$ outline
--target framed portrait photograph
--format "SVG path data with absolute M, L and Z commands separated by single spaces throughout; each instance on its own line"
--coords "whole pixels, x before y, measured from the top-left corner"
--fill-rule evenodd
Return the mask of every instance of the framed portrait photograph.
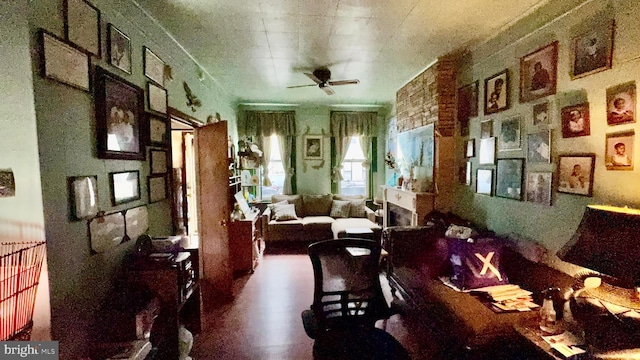
M 635 122 L 636 96 L 636 86 L 634 81 L 614 86 L 606 89 L 607 105 L 607 121 L 608 125 L 616 125 Z
M 160 86 L 164 87 L 164 66 L 165 64 L 163 60 L 147 47 L 143 47 L 144 55 L 144 75 L 153 81 Z
M 97 176 L 93 175 L 91 176 L 77 176 L 68 178 L 70 207 L 72 220 L 80 220 L 97 216 L 99 208 L 98 203 Z
M 534 104 L 532 109 L 533 113 L 533 125 L 536 126 L 546 125 L 550 123 L 549 118 L 549 102 L 545 100 L 545 102 Z
M 152 203 L 164 200 L 168 197 L 166 175 L 154 175 L 148 177 L 148 185 L 149 199 L 149 203 Z
M 589 103 L 584 103 L 576 105 L 563 107 L 561 111 L 562 133 L 563 138 L 586 136 L 590 135 L 590 124 Z
M 158 86 L 151 82 L 148 82 L 147 85 L 148 105 L 150 110 L 160 114 L 167 114 L 168 100 L 167 92 L 163 87 Z
M 520 58 L 520 102 L 526 102 L 556 93 L 558 40 Z
M 306 159 L 319 159 L 319 160 L 323 159 L 323 135 L 308 135 L 303 138 L 304 144 L 303 142 L 304 149 L 303 158 Z
M 489 169 L 478 169 L 476 179 L 476 193 L 484 195 L 492 196 L 493 184 L 493 170 Z
M 470 139 L 466 141 L 465 157 L 469 158 L 475 156 L 475 139 Z
M 634 148 L 634 130 L 624 131 L 625 132 L 610 133 L 606 134 L 606 146 L 605 163 L 607 170 L 633 170 L 633 161 L 632 156 Z
M 509 119 L 503 120 L 500 125 L 500 132 L 498 138 L 498 151 L 508 151 L 517 150 L 521 149 L 521 121 L 520 117 L 516 117 Z
M 496 138 L 494 137 L 484 139 L 480 139 L 479 152 L 479 164 L 494 164 L 495 162 Z
M 100 10 L 86 0 L 64 0 L 63 6 L 65 21 L 64 23 L 66 39 L 75 44 L 87 52 L 99 58 L 101 57 L 101 49 Z
M 497 162 L 496 188 L 495 195 L 498 197 L 502 197 L 517 200 L 522 200 L 523 190 L 522 192 L 524 159 L 514 159 L 498 159 Z
M 592 197 L 595 162 L 595 154 L 589 153 L 587 154 L 572 154 L 560 155 L 558 161 L 558 185 L 557 192 L 573 194 Z
M 586 32 L 572 39 L 571 56 L 571 78 L 575 79 L 606 70 L 611 68 L 612 64 L 613 42 L 615 22 L 612 20 L 608 26 L 601 26 L 593 28 Z
M 108 43 L 107 41 L 108 58 L 109 64 L 129 74 L 132 74 L 131 55 L 131 43 L 130 38 L 114 26 L 113 24 L 109 23 L 107 29 Z
M 547 163 L 551 163 L 551 131 L 547 129 L 534 133 L 532 133 L 527 136 L 527 162 L 533 163 L 534 162 Z
M 150 173 L 154 175 L 157 174 L 166 174 L 168 171 L 168 153 L 166 150 L 150 149 Z
M 489 138 L 493 136 L 493 120 L 489 119 L 481 122 L 480 125 L 481 130 L 481 134 L 480 138 L 483 139 Z
M 140 192 L 139 171 L 135 170 L 136 171 L 113 172 L 109 174 L 112 205 L 116 205 L 137 200 L 141 198 Z
M 89 73 L 90 65 L 90 58 L 86 53 L 68 43 L 43 29 L 40 29 L 41 49 L 42 58 L 41 61 L 41 73 L 44 78 L 52 79 L 85 91 L 90 91 L 90 77 Z
M 129 82 L 108 72 L 100 67 L 96 67 L 96 84 L 95 88 L 97 132 L 98 140 L 98 158 L 114 159 L 145 160 L 145 149 L 140 137 L 142 125 L 145 119 L 144 110 L 144 91 L 140 88 Z
M 486 79 L 485 78 L 484 95 L 484 114 L 490 114 L 503 111 L 509 108 L 509 75 L 508 68 Z
M 460 124 L 460 136 L 467 136 L 469 133 L 469 119 L 472 117 L 478 116 L 478 92 L 479 82 L 477 81 L 459 88 L 457 92 L 457 108 L 458 120 Z
M 147 113 L 148 120 L 149 126 L 149 144 L 153 146 L 166 147 L 170 146 L 170 128 L 169 123 L 167 117 L 155 115 L 156 114 Z
M 552 176 L 552 172 L 527 172 L 526 189 L 526 201 L 543 205 L 550 206 L 551 204 Z

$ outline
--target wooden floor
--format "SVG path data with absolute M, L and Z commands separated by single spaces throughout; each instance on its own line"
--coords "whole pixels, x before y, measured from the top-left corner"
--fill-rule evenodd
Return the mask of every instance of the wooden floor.
M 272 254 L 266 253 L 254 274 L 243 276 L 235 280 L 233 301 L 205 315 L 202 333 L 196 336 L 190 356 L 195 360 L 206 359 L 272 359 L 276 360 L 289 359 L 303 360 L 312 358 L 313 340 L 308 337 L 304 331 L 300 314 L 311 305 L 313 290 L 313 270 L 307 254 Z M 439 348 L 445 343 L 436 339 L 430 332 L 400 315 L 396 314 L 387 321 L 386 330 L 402 343 L 414 359 L 454 359 L 456 356 L 448 356 Z M 392 298 L 387 284 L 383 277 L 383 287 L 389 302 Z

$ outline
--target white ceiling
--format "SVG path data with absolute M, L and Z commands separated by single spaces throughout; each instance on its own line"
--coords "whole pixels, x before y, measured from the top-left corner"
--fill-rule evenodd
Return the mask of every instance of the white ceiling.
M 134 0 L 171 34 L 221 86 L 239 102 L 264 103 L 361 104 L 388 104 L 394 102 L 396 91 L 441 55 L 481 44 L 550 0 L 228 0 Z M 334 86 L 335 95 L 328 96 L 318 87 L 286 88 L 293 85 L 314 84 L 304 73 L 322 66 L 328 67 L 332 73 L 332 80 L 359 79 L 361 84 Z

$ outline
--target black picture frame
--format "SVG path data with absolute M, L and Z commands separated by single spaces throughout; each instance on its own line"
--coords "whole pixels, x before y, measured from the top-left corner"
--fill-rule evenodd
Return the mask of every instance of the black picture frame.
M 107 30 L 108 43 L 107 47 L 108 53 L 108 61 L 110 65 L 128 74 L 132 74 L 132 68 L 131 57 L 132 51 L 130 38 L 111 23 L 108 23 Z
M 495 196 L 521 201 L 524 193 L 523 188 L 523 181 L 524 159 L 518 158 L 497 159 L 496 182 Z
M 507 110 L 510 106 L 510 91 L 509 70 L 505 69 L 485 79 L 484 83 L 484 114 L 491 114 Z
M 112 205 L 114 206 L 141 199 L 140 190 L 140 181 L 139 170 L 131 170 L 133 171 L 110 172 L 109 176 L 111 199 Z
M 167 113 L 168 105 L 168 97 L 167 90 L 159 86 L 152 82 L 147 82 L 147 100 L 149 111 L 159 114 L 165 115 Z
M 41 50 L 41 76 L 45 78 L 52 79 L 84 91 L 90 91 L 91 87 L 90 66 L 90 56 L 85 52 L 73 44 L 66 41 L 43 29 L 39 29 L 39 33 Z
M 153 146 L 167 148 L 170 144 L 170 125 L 168 117 L 162 115 L 158 115 L 151 113 L 146 113 L 147 117 L 148 131 L 147 139 L 149 145 Z
M 169 164 L 168 151 L 163 149 L 151 149 L 149 158 L 150 174 L 154 175 L 161 174 L 166 174 L 169 168 Z
M 96 67 L 95 91 L 97 132 L 98 140 L 98 157 L 106 159 L 145 160 L 145 151 L 144 140 L 140 137 L 145 126 L 146 117 L 144 111 L 144 91 L 135 85 L 99 67 Z
M 167 175 L 165 174 L 161 174 L 157 175 L 152 175 L 147 177 L 148 185 L 148 189 L 149 203 L 153 203 L 157 202 L 162 201 L 168 198 Z
M 144 45 L 143 49 L 144 71 L 144 75 L 151 80 L 162 87 L 164 87 L 164 61 L 150 49 Z
M 65 36 L 67 40 L 75 44 L 86 52 L 95 56 L 101 59 L 101 33 L 100 29 L 101 19 L 101 14 L 98 8 L 86 0 L 63 0 L 64 22 Z

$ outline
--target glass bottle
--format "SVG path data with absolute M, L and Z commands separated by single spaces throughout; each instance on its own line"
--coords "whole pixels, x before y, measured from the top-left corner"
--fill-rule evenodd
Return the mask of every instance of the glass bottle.
M 543 292 L 544 297 L 542 306 L 540 310 L 540 329 L 544 332 L 550 334 L 554 334 L 558 333 L 559 327 L 557 321 L 557 314 L 555 308 L 554 309 L 553 289 L 548 289 Z

